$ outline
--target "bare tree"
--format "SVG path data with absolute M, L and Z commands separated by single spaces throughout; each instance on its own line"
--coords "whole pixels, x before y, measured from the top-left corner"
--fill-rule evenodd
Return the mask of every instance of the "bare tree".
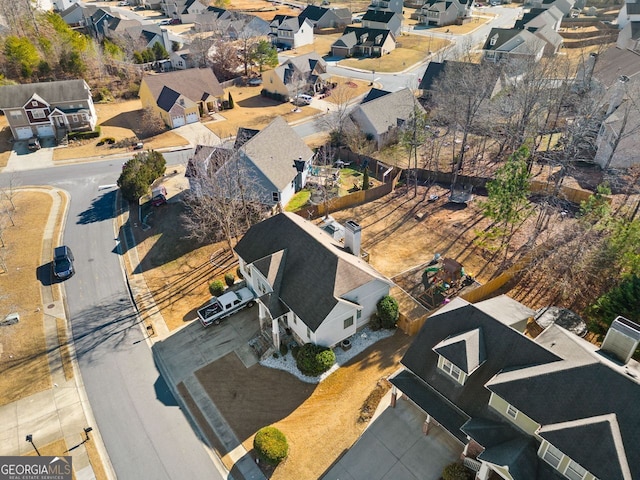
M 238 54 L 237 47 L 231 43 L 218 39 L 213 42 L 210 51 L 209 58 L 211 62 L 213 71 L 218 79 L 222 81 L 228 80 L 237 76 L 242 63 L 242 61 Z
M 225 240 L 231 250 L 236 238 L 244 233 L 252 225 L 262 219 L 266 211 L 265 202 L 265 195 L 244 158 L 241 147 L 237 148 L 217 148 L 205 158 L 198 158 L 197 152 L 188 167 L 191 187 L 185 198 L 186 210 L 181 219 L 188 237 L 202 241 L 216 241 Z

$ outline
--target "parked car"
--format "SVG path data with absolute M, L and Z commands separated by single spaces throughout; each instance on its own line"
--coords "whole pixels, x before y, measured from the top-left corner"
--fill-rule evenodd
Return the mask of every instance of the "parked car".
M 161 206 L 167 203 L 167 197 L 166 199 L 167 193 L 165 186 L 159 186 L 159 187 L 152 189 L 152 198 L 151 202 L 152 206 L 157 207 Z
M 33 137 L 28 140 L 28 149 L 31 151 L 35 151 L 40 149 L 41 147 L 40 143 L 37 137 Z
M 352 21 L 353 24 L 358 23 L 362 23 L 362 17 L 354 17 L 353 16 Z
M 248 83 L 249 86 L 257 86 L 262 85 L 262 78 L 258 77 L 256 77 L 249 80 Z
M 299 94 L 291 100 L 293 104 L 299 106 L 306 105 L 310 105 L 313 99 L 314 98 L 309 95 L 305 94 Z
M 144 148 L 144 143 L 142 142 L 137 142 L 133 147 L 134 150 L 140 150 Z
M 166 26 L 171 24 L 171 20 L 170 19 L 166 19 L 159 22 L 158 25 L 162 26 Z
M 177 19 L 172 19 L 169 24 L 172 25 L 177 25 L 182 23 L 182 21 L 181 20 L 176 18 Z
M 74 264 L 74 258 L 71 249 L 67 246 L 59 246 L 54 249 L 53 270 L 54 277 L 61 279 L 65 279 L 70 277 L 75 273 Z

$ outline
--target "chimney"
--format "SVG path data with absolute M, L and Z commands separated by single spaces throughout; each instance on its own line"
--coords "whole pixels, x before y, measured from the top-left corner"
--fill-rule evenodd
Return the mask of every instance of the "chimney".
M 361 235 L 361 228 L 359 224 L 353 220 L 348 220 L 345 224 L 345 248 L 349 250 L 353 255 L 359 258 L 360 257 Z
M 637 324 L 619 315 L 612 323 L 601 346 L 602 351 L 614 356 L 625 364 L 629 361 L 640 343 L 640 325 Z
M 611 86 L 611 94 L 608 108 L 606 113 L 606 117 L 610 115 L 619 107 L 623 100 L 626 92 L 626 84 L 628 83 L 629 79 L 626 75 L 621 75 L 615 85 Z

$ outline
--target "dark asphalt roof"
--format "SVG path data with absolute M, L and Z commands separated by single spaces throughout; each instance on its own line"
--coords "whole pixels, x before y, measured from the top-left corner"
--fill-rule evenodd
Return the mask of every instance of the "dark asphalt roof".
M 364 99 L 359 104 L 363 104 L 389 94 L 392 92 L 376 88 L 372 88 L 367 94 Z
M 180 97 L 180 93 L 175 91 L 170 88 L 165 86 L 162 89 L 157 99 L 157 105 L 163 110 L 169 112 L 173 106 L 178 98 Z
M 466 374 L 470 374 L 484 362 L 486 358 L 482 332 L 482 328 L 478 328 L 459 334 L 450 336 L 437 344 L 434 348 L 435 352 L 447 359 L 464 371 Z
M 272 261 L 267 258 L 277 255 L 282 257 L 278 262 L 278 279 L 280 287 L 277 293 L 281 301 L 291 309 L 314 333 L 344 294 L 377 279 L 387 281 L 365 262 L 345 251 L 343 245 L 335 241 L 315 225 L 292 213 L 281 213 L 252 226 L 235 247 L 236 253 L 248 264 L 259 263 L 261 270 L 271 269 Z

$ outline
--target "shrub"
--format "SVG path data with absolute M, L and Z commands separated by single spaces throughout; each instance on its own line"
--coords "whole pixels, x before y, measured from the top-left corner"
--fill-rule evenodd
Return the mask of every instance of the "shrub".
M 260 459 L 271 465 L 277 465 L 288 456 L 288 444 L 285 436 L 281 431 L 274 427 L 268 426 L 260 429 L 255 435 L 253 443 L 254 449 Z
M 382 326 L 380 318 L 377 314 L 373 314 L 371 318 L 369 324 L 369 328 L 370 326 L 371 330 L 376 331 L 381 330 Z
M 310 376 L 316 376 L 330 369 L 335 362 L 335 354 L 331 349 L 310 343 L 307 343 L 301 347 L 296 356 L 296 361 L 298 369 L 304 374 Z
M 209 290 L 212 296 L 219 296 L 223 294 L 225 289 L 223 282 L 220 280 L 215 280 L 209 284 Z
M 300 347 L 297 345 L 296 345 L 292 347 L 291 352 L 293 358 L 296 359 L 297 359 L 298 354 L 300 351 Z
M 101 131 L 100 126 L 97 126 L 95 130 L 91 131 L 81 132 L 72 132 L 68 133 L 68 138 L 69 140 L 78 139 L 88 139 L 101 137 L 100 136 Z
M 242 274 L 242 272 L 239 266 L 236 269 L 236 275 L 239 279 L 243 279 L 244 278 Z
M 224 275 L 224 280 L 226 284 L 226 285 L 230 287 L 234 285 L 235 281 L 235 277 L 233 273 L 232 273 L 229 272 Z
M 398 302 L 391 296 L 387 295 L 380 300 L 377 305 L 377 314 L 380 319 L 382 329 L 383 328 L 393 328 L 395 325 L 398 318 L 399 314 Z
M 459 463 L 451 463 L 445 467 L 442 473 L 442 480 L 471 480 L 471 472 L 465 467 Z
M 288 352 L 288 348 L 286 344 L 285 343 L 281 343 L 280 346 L 280 354 L 284 357 Z

